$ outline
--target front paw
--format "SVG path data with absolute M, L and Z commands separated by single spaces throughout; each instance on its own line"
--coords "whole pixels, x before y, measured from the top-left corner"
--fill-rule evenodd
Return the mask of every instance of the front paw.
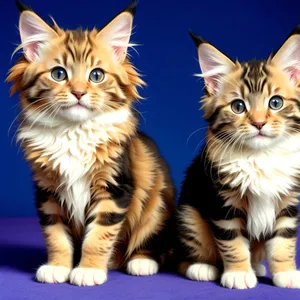
M 44 283 L 62 283 L 68 281 L 71 269 L 63 266 L 62 266 L 43 265 L 37 270 L 36 277 L 37 281 Z
M 217 268 L 215 266 L 207 264 L 201 263 L 196 263 L 189 266 L 186 272 L 186 277 L 192 280 L 201 281 L 213 281 L 219 278 L 219 272 Z
M 73 269 L 70 275 L 70 283 L 74 285 L 81 286 L 91 286 L 100 285 L 107 281 L 107 272 L 103 270 L 94 268 L 84 268 L 76 267 L 78 268 Z
M 275 286 L 286 288 L 300 288 L 300 271 L 298 270 L 294 270 L 292 271 L 288 271 L 275 273 L 273 276 L 273 282 Z
M 152 275 L 157 273 L 159 269 L 159 265 L 154 259 L 146 258 L 134 258 L 129 261 L 127 265 L 127 270 L 128 274 L 138 276 L 147 276 Z
M 253 271 L 245 272 L 241 271 L 238 271 L 234 272 L 224 272 L 221 278 L 221 284 L 225 287 L 232 289 L 247 289 L 255 287 L 257 283 L 257 278 L 254 272 Z

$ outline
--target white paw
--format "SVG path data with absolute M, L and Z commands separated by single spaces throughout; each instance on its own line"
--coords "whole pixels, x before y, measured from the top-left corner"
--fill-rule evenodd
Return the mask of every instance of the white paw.
M 71 270 L 69 268 L 62 266 L 43 265 L 37 270 L 36 277 L 37 281 L 45 283 L 61 283 L 65 282 L 69 279 L 69 275 Z
M 273 278 L 273 282 L 275 286 L 286 288 L 300 288 L 300 272 L 299 270 L 295 270 L 293 271 L 279 272 L 274 274 Z
M 213 281 L 219 278 L 219 272 L 217 268 L 215 266 L 207 264 L 200 263 L 196 263 L 189 266 L 186 273 L 186 277 L 192 280 L 203 281 Z
M 159 269 L 159 265 L 155 260 L 146 258 L 137 258 L 129 261 L 127 265 L 127 270 L 128 274 L 132 275 L 141 276 L 147 276 L 152 275 L 157 273 Z
M 82 268 L 78 267 L 74 269 L 73 269 L 70 275 L 70 283 L 74 285 L 81 286 L 91 286 L 100 285 L 107 281 L 107 272 L 103 270 L 99 269 L 91 268 Z
M 261 277 L 266 276 L 267 272 L 266 267 L 262 264 L 258 263 L 254 263 L 256 264 L 252 264 L 254 265 L 252 266 L 255 272 L 256 276 Z
M 257 279 L 255 274 L 253 271 L 247 272 L 238 271 L 236 272 L 226 272 L 222 275 L 221 280 L 221 284 L 225 287 L 232 289 L 232 288 L 237 289 L 247 289 L 255 287 L 257 283 Z

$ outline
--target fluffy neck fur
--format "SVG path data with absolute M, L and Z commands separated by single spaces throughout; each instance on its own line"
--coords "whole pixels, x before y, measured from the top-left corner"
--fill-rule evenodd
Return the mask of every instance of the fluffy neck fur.
M 231 197 L 227 197 L 226 206 L 231 205 L 244 208 L 247 212 L 247 229 L 251 236 L 258 239 L 263 235 L 271 233 L 274 228 L 275 219 L 284 198 L 289 199 L 293 202 L 292 194 L 293 190 L 297 184 L 296 177 L 300 172 L 300 158 L 299 154 L 300 148 L 300 142 L 299 137 L 294 136 L 286 139 L 278 143 L 267 149 L 261 150 L 233 149 L 225 149 L 224 147 L 216 153 L 210 154 L 222 180 L 222 184 L 226 184 L 233 190 L 237 190 L 237 193 L 233 193 Z M 245 201 L 240 199 L 248 199 Z
M 111 158 L 108 153 L 99 152 L 99 148 L 107 149 L 110 142 L 118 143 L 121 149 L 121 143 L 134 132 L 134 120 L 129 109 L 124 108 L 117 111 L 103 115 L 83 123 L 75 124 L 65 124 L 58 122 L 47 125 L 47 120 L 40 120 L 33 122 L 34 116 L 28 115 L 28 124 L 23 125 L 20 130 L 18 135 L 18 139 L 25 143 L 25 150 L 28 159 L 32 162 L 32 166 L 35 171 L 35 179 L 45 188 L 49 189 L 49 181 L 53 178 L 47 178 L 47 172 L 57 174 L 56 184 L 53 188 L 53 191 L 57 192 L 62 205 L 66 206 L 75 223 L 80 224 L 84 224 L 85 210 L 91 198 L 90 189 L 93 176 L 95 161 L 99 167 L 99 160 L 103 164 L 110 162 Z M 44 173 L 40 174 L 40 169 L 45 169 Z M 112 182 L 114 178 L 110 178 Z

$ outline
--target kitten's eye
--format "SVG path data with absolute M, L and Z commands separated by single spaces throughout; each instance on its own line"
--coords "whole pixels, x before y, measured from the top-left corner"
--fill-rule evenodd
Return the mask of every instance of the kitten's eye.
M 56 67 L 52 70 L 51 75 L 54 80 L 59 82 L 64 80 L 67 79 L 67 73 L 65 69 L 61 67 Z
M 283 104 L 283 99 L 279 96 L 275 96 L 271 98 L 269 102 L 269 107 L 274 110 L 280 110 L 278 109 L 282 108 Z
M 243 100 L 241 100 L 237 99 L 239 100 L 234 100 L 231 104 L 231 108 L 234 113 L 239 114 L 243 113 L 246 109 L 246 106 Z
M 102 69 L 98 68 L 97 68 L 93 70 L 92 70 L 89 76 L 89 79 L 94 82 L 97 83 L 99 83 L 103 81 L 104 79 L 104 71 Z

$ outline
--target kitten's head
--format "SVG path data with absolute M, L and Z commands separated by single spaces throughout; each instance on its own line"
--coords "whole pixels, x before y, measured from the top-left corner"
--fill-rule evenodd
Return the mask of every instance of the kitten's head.
M 195 35 L 191 34 L 197 46 L 199 61 L 202 72 L 201 76 L 205 82 L 206 92 L 202 100 L 205 117 L 209 124 L 209 130 L 211 134 L 219 139 L 223 139 L 225 143 L 234 144 L 238 147 L 243 146 L 254 149 L 267 148 L 287 138 L 292 137 L 300 133 L 300 37 L 299 30 L 295 30 L 285 42 L 279 50 L 266 61 L 251 61 L 243 63 L 234 62 L 210 44 Z
M 16 50 L 23 49 L 23 55 L 12 68 L 8 77 L 8 81 L 13 81 L 12 92 L 21 91 L 21 102 L 26 115 L 32 120 L 43 120 L 47 122 L 57 119 L 64 122 L 81 122 L 122 109 L 129 109 L 133 100 L 140 98 L 136 87 L 144 84 L 128 59 L 127 50 L 131 45 L 130 41 L 135 3 L 119 14 L 104 27 L 100 30 L 94 29 L 90 31 L 79 29 L 71 31 L 62 29 L 53 21 L 54 25 L 50 26 L 29 8 L 19 3 L 20 14 L 19 27 L 21 38 L 21 44 Z

